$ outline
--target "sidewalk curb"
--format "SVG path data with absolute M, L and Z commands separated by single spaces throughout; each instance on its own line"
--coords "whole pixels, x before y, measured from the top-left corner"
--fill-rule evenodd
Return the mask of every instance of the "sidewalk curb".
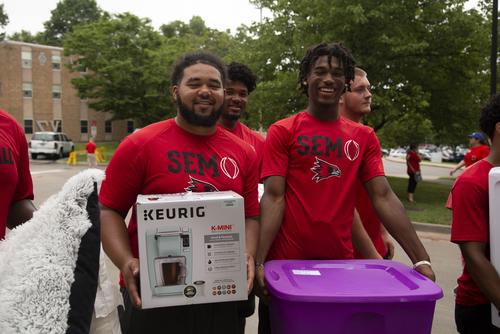
M 416 231 L 421 232 L 430 232 L 434 233 L 451 234 L 451 226 L 438 224 L 430 224 L 426 223 L 412 222 L 413 225 Z
M 423 161 L 419 164 L 426 166 L 441 167 L 439 168 L 451 169 L 457 165 L 458 164 L 446 164 L 434 163 L 426 161 Z M 395 158 L 387 156 L 382 159 L 384 159 L 393 162 L 399 163 L 406 164 L 406 161 L 403 159 Z

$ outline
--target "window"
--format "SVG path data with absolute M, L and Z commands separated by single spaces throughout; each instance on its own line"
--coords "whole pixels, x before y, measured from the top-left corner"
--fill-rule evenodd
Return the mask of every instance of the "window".
M 132 133 L 134 130 L 134 121 L 130 120 L 128 120 L 127 123 L 127 133 Z
M 55 70 L 60 70 L 61 68 L 61 58 L 60 56 L 52 55 L 52 68 Z
M 32 134 L 33 132 L 33 120 L 29 119 L 25 119 L 24 122 L 24 128 L 25 134 Z
M 80 123 L 80 132 L 83 134 L 87 134 L 88 132 L 88 121 L 86 120 L 81 120 Z
M 32 55 L 31 51 L 22 51 L 22 68 L 32 68 Z
M 108 120 L 109 121 L 105 121 L 105 133 L 112 133 L 112 121 Z
M 53 85 L 52 88 L 52 98 L 55 99 L 60 99 L 61 97 L 61 86 L 59 85 Z
M 32 85 L 31 83 L 23 83 L 22 86 L 22 91 L 23 97 L 27 98 L 31 98 L 33 96 Z

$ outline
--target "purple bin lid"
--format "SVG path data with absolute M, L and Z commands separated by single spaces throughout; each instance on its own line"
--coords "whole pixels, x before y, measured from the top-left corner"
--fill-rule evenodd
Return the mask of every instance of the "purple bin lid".
M 399 262 L 386 260 L 273 260 L 265 263 L 265 277 L 267 286 L 272 296 L 285 300 L 306 302 L 349 303 L 370 302 L 377 303 L 427 301 L 435 301 L 443 296 L 442 289 L 433 282 L 416 271 Z

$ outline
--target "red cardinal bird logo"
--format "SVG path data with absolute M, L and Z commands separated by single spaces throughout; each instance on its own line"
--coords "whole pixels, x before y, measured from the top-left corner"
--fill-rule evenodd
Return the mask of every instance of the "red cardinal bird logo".
M 215 192 L 219 191 L 215 186 L 210 183 L 203 181 L 197 179 L 191 176 L 190 175 L 190 180 L 188 183 L 188 187 L 185 188 L 185 191 L 198 192 Z
M 312 176 L 312 180 L 313 180 L 317 183 L 323 180 L 333 177 L 333 176 L 340 177 L 341 173 L 340 169 L 335 165 L 329 163 L 315 156 L 315 160 L 314 165 L 311 169 L 311 170 L 314 174 L 313 178 Z

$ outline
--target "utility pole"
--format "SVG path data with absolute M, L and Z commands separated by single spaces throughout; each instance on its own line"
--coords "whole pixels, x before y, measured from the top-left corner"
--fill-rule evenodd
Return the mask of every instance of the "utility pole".
M 493 0 L 492 17 L 492 25 L 491 48 L 491 55 L 490 59 L 491 65 L 491 77 L 490 88 L 491 88 L 490 92 L 491 96 L 495 95 L 497 90 L 497 70 L 498 38 L 498 0 Z

